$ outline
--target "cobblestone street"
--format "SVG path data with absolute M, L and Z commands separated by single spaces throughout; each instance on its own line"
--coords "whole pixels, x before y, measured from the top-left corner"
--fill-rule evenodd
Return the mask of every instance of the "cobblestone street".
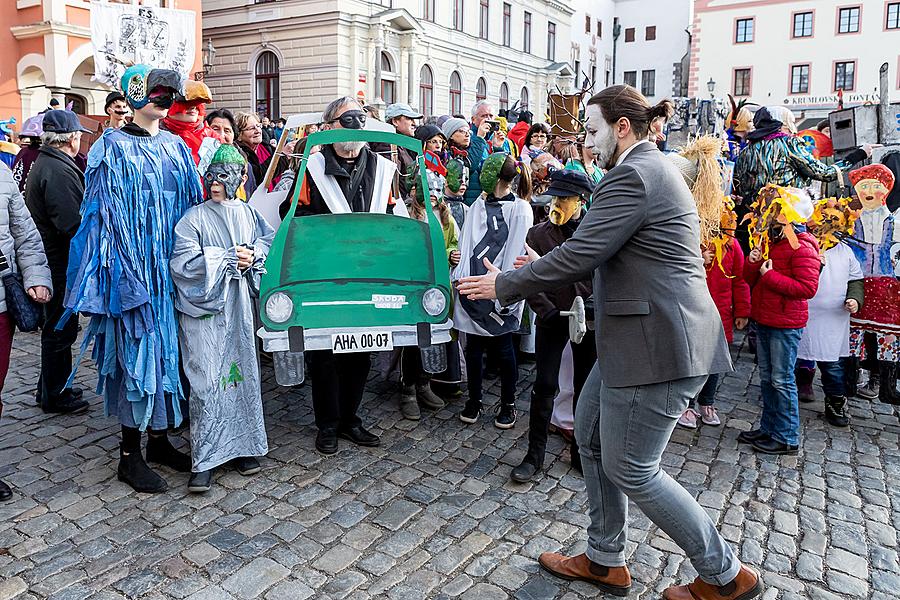
M 315 433 L 308 385 L 298 389 L 277 389 L 268 366 L 263 370 L 270 451 L 261 474 L 246 479 L 233 471 L 220 471 L 212 490 L 203 496 L 186 493 L 187 476 L 162 469 L 171 491 L 158 496 L 140 495 L 115 479 L 119 425 L 104 416 L 90 360 L 85 360 L 78 380 L 93 404 L 88 414 L 49 417 L 34 405 L 33 390 L 39 366 L 39 337 L 20 333 L 16 339 L 0 431 L 0 477 L 13 486 L 14 500 L 0 505 L 0 598 L 111 599 L 127 598 L 249 599 L 427 598 L 571 600 L 599 597 L 594 586 L 557 580 L 540 571 L 536 557 L 544 550 L 582 551 L 585 543 L 586 501 L 582 479 L 570 469 L 563 439 L 552 435 L 544 474 L 532 485 L 511 484 L 507 474 L 524 454 L 527 417 L 521 412 L 514 430 L 500 432 L 487 415 L 475 426 L 465 426 L 456 418 L 461 402 L 411 423 L 399 415 L 396 374 L 388 382 L 374 372 L 363 405 L 363 421 L 383 437 L 380 449 L 357 448 L 342 441 L 339 454 L 325 459 L 313 449 Z M 824 424 L 821 403 L 801 407 L 804 437 L 800 457 L 759 457 L 735 440 L 740 430 L 748 429 L 759 413 L 753 363 L 743 352 L 734 373 L 722 379 L 719 407 L 724 426 L 676 432 L 664 458 L 665 469 L 699 498 L 746 562 L 764 571 L 767 599 L 900 598 L 897 530 L 900 525 L 900 428 L 890 406 L 853 400 L 851 428 L 839 431 Z M 629 566 L 635 579 L 632 598 L 659 598 L 663 587 L 696 575 L 677 547 L 634 508 L 631 514 Z M 521 370 L 519 406 L 526 407 L 533 365 Z

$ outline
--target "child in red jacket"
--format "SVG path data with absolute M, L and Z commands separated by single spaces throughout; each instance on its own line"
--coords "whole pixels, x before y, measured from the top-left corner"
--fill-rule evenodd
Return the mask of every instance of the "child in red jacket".
M 772 229 L 769 259 L 765 261 L 758 247 L 752 250 L 745 265 L 744 278 L 751 287 L 751 318 L 757 325 L 757 354 L 763 410 L 758 429 L 741 433 L 737 439 L 742 442 L 751 444 L 756 451 L 768 454 L 798 454 L 800 428 L 798 394 L 794 371 L 799 343 L 808 318 L 808 300 L 816 294 L 821 264 L 817 240 L 802 227 L 789 225 L 778 225 Z M 811 203 L 808 211 L 799 211 L 804 221 L 812 214 Z M 787 227 L 793 227 L 798 233 L 783 231 Z
M 743 276 L 745 257 L 739 244 L 732 238 L 725 236 L 726 241 L 722 245 L 723 254 L 719 260 L 715 255 L 714 245 L 703 249 L 702 254 L 706 270 L 708 288 L 720 314 L 726 337 L 729 344 L 733 342 L 733 326 L 742 331 L 746 327 L 750 313 L 750 289 Z M 690 429 L 696 429 L 698 417 L 707 425 L 716 426 L 722 425 L 715 408 L 715 398 L 720 374 L 711 374 L 698 396 L 699 413 L 692 407 L 687 408 L 678 421 L 678 425 Z

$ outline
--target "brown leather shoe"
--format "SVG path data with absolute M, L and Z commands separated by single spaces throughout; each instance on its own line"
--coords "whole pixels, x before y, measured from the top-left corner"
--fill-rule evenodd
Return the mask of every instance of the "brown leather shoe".
M 703 581 L 698 577 L 692 584 L 677 586 L 671 586 L 663 592 L 663 600 L 749 600 L 763 594 L 763 587 L 759 575 L 754 570 L 742 565 L 737 577 L 731 582 L 724 586 L 714 586 Z
M 605 567 L 592 562 L 584 553 L 570 558 L 557 553 L 544 552 L 539 558 L 540 565 L 547 571 L 559 577 L 569 580 L 581 580 L 595 584 L 601 591 L 618 596 L 627 596 L 631 586 L 631 578 L 627 567 Z

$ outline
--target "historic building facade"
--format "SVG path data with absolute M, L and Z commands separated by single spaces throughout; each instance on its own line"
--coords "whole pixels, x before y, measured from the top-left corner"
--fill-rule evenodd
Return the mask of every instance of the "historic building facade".
M 690 73 L 690 91 L 692 96 L 700 96 L 715 82 L 715 92 L 720 98 L 728 92 L 739 98 L 745 97 L 760 104 L 782 104 L 811 118 L 823 116 L 836 107 L 840 90 L 846 107 L 878 100 L 879 67 L 887 61 L 890 68 L 890 96 L 893 101 L 900 99 L 900 0 L 762 0 L 750 2 L 743 0 L 696 0 Z
M 0 31 L 0 119 L 16 118 L 18 122 L 45 109 L 53 96 L 63 104 L 71 102 L 75 111 L 84 114 L 102 114 L 105 97 L 109 89 L 91 80 L 94 72 L 94 65 L 90 26 L 90 2 L 83 0 L 3 0 L 4 27 Z M 178 8 L 196 12 L 197 46 L 198 50 L 194 70 L 200 70 L 199 37 L 201 33 L 200 0 L 143 0 L 143 4 L 167 8 Z M 119 0 L 123 2 L 139 4 L 139 0 Z
M 569 42 L 573 11 L 567 2 L 552 0 L 274 0 L 249 3 L 245 0 L 204 0 L 203 5 L 204 38 L 214 44 L 216 57 L 207 79 L 219 104 L 273 116 L 321 110 L 327 102 L 341 95 L 351 95 L 376 106 L 405 101 L 428 115 L 469 114 L 475 101 L 486 98 L 494 101 L 499 108 L 510 107 L 517 101 L 539 115 L 545 111 L 547 89 L 570 89 L 574 82 Z

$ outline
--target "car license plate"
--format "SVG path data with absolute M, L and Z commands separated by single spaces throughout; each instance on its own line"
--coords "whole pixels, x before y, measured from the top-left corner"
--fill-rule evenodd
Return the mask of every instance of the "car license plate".
M 393 342 L 391 333 L 387 332 L 355 332 L 353 333 L 332 334 L 332 349 L 334 353 L 372 352 L 383 351 L 388 351 L 393 349 Z

